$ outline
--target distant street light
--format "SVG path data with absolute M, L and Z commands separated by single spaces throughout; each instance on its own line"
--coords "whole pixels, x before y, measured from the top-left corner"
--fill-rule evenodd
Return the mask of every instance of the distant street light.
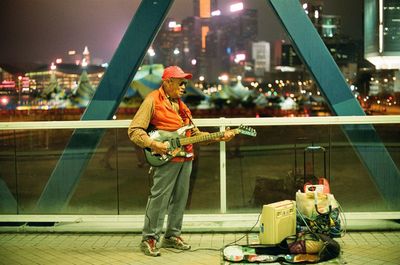
M 21 84 L 22 76 L 18 76 L 18 87 L 19 97 L 18 101 L 20 105 L 21 103 L 21 92 L 22 88 Z
M 237 3 L 230 5 L 230 12 L 235 12 L 243 10 L 244 8 L 243 2 L 239 2 L 241 3 Z
M 85 58 L 83 59 L 81 64 L 83 68 L 86 68 L 88 64 L 87 60 Z
M 150 47 L 147 52 L 149 56 L 150 73 L 151 75 L 152 73 L 152 71 L 153 57 L 156 55 L 154 49 L 151 47 Z
M 211 12 L 211 16 L 220 16 L 221 15 L 221 11 L 220 10 L 216 10 Z
M 218 80 L 225 82 L 229 80 L 229 76 L 227 74 L 223 74 L 217 78 L 220 79 Z
M 148 50 L 148 53 L 150 57 L 154 57 L 155 56 L 155 52 L 153 48 L 151 46 Z
M 0 101 L 3 106 L 6 106 L 9 102 L 9 98 L 5 96 L 3 97 L 2 97 Z

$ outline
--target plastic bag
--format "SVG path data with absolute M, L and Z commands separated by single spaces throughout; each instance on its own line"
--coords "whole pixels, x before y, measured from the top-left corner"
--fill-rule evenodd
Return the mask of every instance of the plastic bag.
M 303 192 L 296 192 L 296 203 L 298 212 L 297 221 L 298 226 L 308 228 L 311 232 L 328 235 L 332 237 L 341 237 L 343 230 L 341 226 L 340 211 L 339 205 L 332 194 L 313 192 L 301 193 Z
M 333 209 L 338 208 L 338 204 L 333 195 L 333 194 L 324 193 L 318 192 L 309 192 L 303 193 L 299 191 L 296 194 L 296 202 L 297 208 L 301 214 L 307 217 L 312 219 L 316 218 L 319 214 L 328 213 L 330 209 Z

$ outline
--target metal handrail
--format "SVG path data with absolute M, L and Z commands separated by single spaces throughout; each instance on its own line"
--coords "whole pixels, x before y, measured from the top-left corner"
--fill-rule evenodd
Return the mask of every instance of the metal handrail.
M 375 116 L 335 116 L 313 117 L 280 117 L 258 118 L 208 118 L 194 119 L 194 123 L 199 127 L 216 126 L 236 126 L 240 125 L 255 126 L 277 126 L 300 125 L 320 125 L 369 124 L 395 124 L 400 123 L 400 115 L 379 115 Z M 55 129 L 106 128 L 126 128 L 130 125 L 130 120 L 92 120 L 88 121 L 38 121 L 16 122 L 0 122 L 0 130 L 18 130 L 51 129 Z

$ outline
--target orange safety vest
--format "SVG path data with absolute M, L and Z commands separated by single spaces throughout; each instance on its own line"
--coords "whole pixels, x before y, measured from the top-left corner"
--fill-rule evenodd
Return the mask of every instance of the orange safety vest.
M 154 111 L 150 123 L 152 125 L 159 130 L 171 131 L 175 131 L 184 126 L 190 123 L 188 116 L 191 117 L 191 113 L 189 109 L 184 102 L 180 99 L 178 99 L 179 109 L 179 114 L 173 109 L 170 102 L 168 102 L 167 97 L 163 89 L 161 88 L 157 90 L 152 92 L 148 96 L 152 97 L 154 101 Z M 170 161 L 176 162 L 180 162 L 193 160 L 193 145 L 192 144 L 183 146 L 185 153 L 192 154 L 192 157 L 175 157 Z M 186 137 L 191 137 L 191 132 L 189 129 L 186 133 Z

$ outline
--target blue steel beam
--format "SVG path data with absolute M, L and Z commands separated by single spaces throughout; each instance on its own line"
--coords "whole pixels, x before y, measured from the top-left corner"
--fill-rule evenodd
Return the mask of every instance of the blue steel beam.
M 17 206 L 18 207 L 17 203 L 13 195 L 10 190 L 9 190 L 7 185 L 1 177 L 0 178 L 0 213 L 4 214 L 5 213 L 14 214 L 18 212 Z
M 163 22 L 174 0 L 143 0 L 138 8 L 113 57 L 108 68 L 101 81 L 92 99 L 81 118 L 81 120 L 104 120 L 111 119 L 118 107 L 141 63 L 158 30 Z M 37 203 L 35 212 L 42 213 L 56 213 L 61 211 L 69 202 L 74 192 L 80 178 L 97 147 L 104 133 L 104 129 L 76 129 L 72 135 L 66 147 L 50 177 Z
M 321 92 L 324 96 L 334 114 L 340 116 L 364 116 L 365 114 L 363 110 L 351 92 L 346 82 L 339 69 L 319 35 L 315 28 L 307 16 L 298 0 L 267 0 L 274 10 L 291 39 L 296 50 L 301 57 L 320 88 Z M 400 205 L 400 193 L 397 191 L 400 184 L 400 172 L 377 133 L 372 125 L 346 125 L 341 128 L 356 152 L 360 160 L 368 171 L 378 190 L 391 209 L 399 209 Z

